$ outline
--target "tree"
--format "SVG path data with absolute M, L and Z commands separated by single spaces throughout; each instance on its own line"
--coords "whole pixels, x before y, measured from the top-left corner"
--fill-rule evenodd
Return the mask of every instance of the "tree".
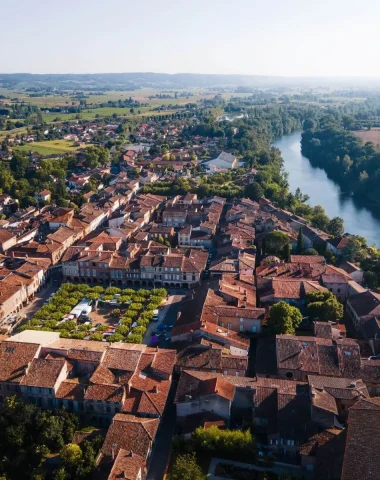
M 309 248 L 305 250 L 302 253 L 302 255 L 314 256 L 318 256 L 319 254 L 317 250 L 313 248 Z
M 116 333 L 108 337 L 108 341 L 111 342 L 120 342 L 124 340 L 124 339 L 123 335 L 119 334 L 120 333 Z
M 347 244 L 344 246 L 342 254 L 342 259 L 348 261 L 353 262 L 361 260 L 364 255 L 363 254 L 363 247 L 364 247 L 360 239 L 361 238 L 359 238 L 355 236 L 351 236 L 348 240 Z
M 344 220 L 340 217 L 333 217 L 328 224 L 327 228 L 327 232 L 333 236 L 336 237 L 343 235 L 344 231 Z
M 277 255 L 282 252 L 286 244 L 289 244 L 289 237 L 282 232 L 278 231 L 274 231 L 268 233 L 265 237 L 265 245 L 266 253 L 271 253 Z
M 245 196 L 255 201 L 257 201 L 264 196 L 264 191 L 260 184 L 256 182 L 250 184 L 248 184 L 245 189 Z
M 302 320 L 302 315 L 298 308 L 291 306 L 284 302 L 280 302 L 270 307 L 270 315 L 268 321 L 268 327 L 273 334 L 294 334 L 296 328 L 298 327 Z
M 55 480 L 64 480 L 68 479 L 69 475 L 66 471 L 64 467 L 61 467 L 60 469 L 56 471 L 54 476 Z
M 91 341 L 101 341 L 103 340 L 103 336 L 102 333 L 94 333 L 89 337 Z
M 79 445 L 71 443 L 69 443 L 63 447 L 60 452 L 60 457 L 63 463 L 71 468 L 77 467 L 82 457 L 82 451 Z
M 329 291 L 324 292 L 309 292 L 306 297 L 307 303 L 307 310 L 309 318 L 313 320 L 326 321 L 339 321 L 343 316 L 344 311 L 343 306 L 337 299 L 333 293 Z
M 204 477 L 201 468 L 197 463 L 195 453 L 191 454 L 179 455 L 176 460 L 171 474 L 171 480 L 203 480 Z
M 300 254 L 303 252 L 304 248 L 303 230 L 302 227 L 299 230 L 297 240 L 297 253 Z
M 312 226 L 323 231 L 326 231 L 329 223 L 329 217 L 325 214 L 325 210 L 324 209 L 321 205 L 318 205 L 314 207 L 313 212 L 311 219 Z
M 316 122 L 312 119 L 308 118 L 310 119 L 306 119 L 303 124 L 303 129 L 306 130 L 310 130 L 315 128 L 316 126 Z
M 283 255 L 286 262 L 289 262 L 290 260 L 290 252 L 291 254 L 290 244 L 288 243 L 284 246 L 283 251 Z

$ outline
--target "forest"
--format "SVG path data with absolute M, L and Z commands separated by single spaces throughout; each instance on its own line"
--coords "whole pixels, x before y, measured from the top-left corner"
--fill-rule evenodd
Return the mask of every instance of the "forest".
M 343 191 L 362 199 L 371 205 L 380 205 L 380 192 L 378 188 L 380 177 L 380 152 L 374 144 L 370 143 L 365 144 L 352 133 L 339 124 L 332 124 L 324 128 L 313 128 L 305 130 L 302 136 L 302 152 L 310 161 L 314 165 L 323 168 L 333 180 L 339 184 Z

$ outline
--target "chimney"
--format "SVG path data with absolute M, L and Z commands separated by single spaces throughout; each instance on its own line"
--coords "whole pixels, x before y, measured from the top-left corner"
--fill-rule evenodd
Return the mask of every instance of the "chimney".
M 113 462 L 115 459 L 115 448 L 117 447 L 117 443 L 114 443 L 112 446 L 111 454 Z

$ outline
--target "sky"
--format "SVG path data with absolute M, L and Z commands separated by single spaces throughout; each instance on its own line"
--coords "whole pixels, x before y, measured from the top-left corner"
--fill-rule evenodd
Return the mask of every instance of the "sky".
M 0 73 L 93 73 L 116 72 L 209 73 L 297 76 L 380 76 L 380 65 L 378 61 L 380 2 L 376 0 L 261 0 L 91 0 L 18 0 L 11 1 L 1 0 L 1 22 Z

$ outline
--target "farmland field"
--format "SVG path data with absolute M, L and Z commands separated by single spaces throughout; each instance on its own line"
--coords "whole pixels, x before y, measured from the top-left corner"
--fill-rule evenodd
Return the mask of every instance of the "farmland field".
M 182 110 L 174 109 L 162 111 L 154 111 L 149 109 L 149 107 L 142 107 L 139 109 L 135 109 L 135 114 L 131 114 L 129 108 L 105 107 L 106 108 L 87 109 L 82 111 L 79 115 L 80 115 L 79 119 L 90 120 L 97 118 L 96 115 L 100 117 L 112 116 L 114 114 L 125 117 L 153 116 L 177 113 Z M 43 121 L 47 123 L 75 120 L 78 114 L 72 113 L 60 113 L 54 112 L 46 114 L 43 114 Z M 140 110 L 141 114 L 137 114 L 138 110 Z
M 15 147 L 15 150 L 27 152 L 32 151 L 42 155 L 58 154 L 65 153 L 73 152 L 79 149 L 75 147 L 71 141 L 63 140 L 50 140 L 52 141 L 40 142 L 35 142 L 26 144 L 26 145 Z
M 361 139 L 364 143 L 368 142 L 372 142 L 376 145 L 380 145 L 380 128 L 374 128 L 370 130 L 356 131 L 351 132 L 356 136 L 356 137 Z

